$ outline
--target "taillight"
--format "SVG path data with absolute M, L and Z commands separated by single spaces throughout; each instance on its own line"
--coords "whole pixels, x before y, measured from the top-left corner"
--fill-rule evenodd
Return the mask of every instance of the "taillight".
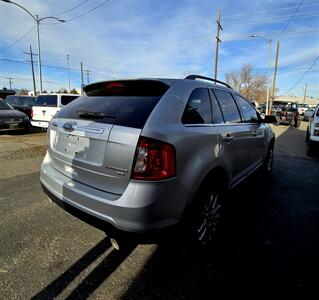
M 33 112 L 33 107 L 31 110 L 31 118 L 32 120 L 34 115 Z
M 173 146 L 167 143 L 143 137 L 139 139 L 135 156 L 135 165 L 132 174 L 132 179 L 145 180 L 161 180 L 170 178 L 176 176 L 175 150 Z

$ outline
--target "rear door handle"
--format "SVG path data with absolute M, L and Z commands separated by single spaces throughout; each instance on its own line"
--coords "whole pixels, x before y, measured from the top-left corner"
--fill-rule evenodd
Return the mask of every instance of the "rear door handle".
M 235 138 L 229 134 L 227 134 L 223 139 L 223 141 L 228 143 L 233 142 L 231 141 Z

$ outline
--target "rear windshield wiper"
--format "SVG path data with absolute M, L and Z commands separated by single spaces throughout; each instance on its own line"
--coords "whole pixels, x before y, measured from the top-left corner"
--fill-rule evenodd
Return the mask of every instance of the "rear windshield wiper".
M 101 112 L 89 111 L 77 111 L 78 116 L 81 118 L 98 119 L 109 118 L 113 119 L 117 118 L 115 116 L 107 115 Z

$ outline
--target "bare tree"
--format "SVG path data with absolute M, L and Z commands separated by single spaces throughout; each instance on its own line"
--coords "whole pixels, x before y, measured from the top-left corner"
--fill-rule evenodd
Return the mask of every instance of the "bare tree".
M 253 74 L 252 66 L 248 64 L 244 64 L 239 71 L 231 71 L 225 75 L 225 79 L 228 84 L 232 86 L 235 90 L 241 93 L 247 99 L 256 101 L 263 104 L 266 100 L 267 84 L 266 76 L 262 75 Z
M 18 95 L 28 95 L 29 90 L 27 89 L 21 89 L 18 93 Z

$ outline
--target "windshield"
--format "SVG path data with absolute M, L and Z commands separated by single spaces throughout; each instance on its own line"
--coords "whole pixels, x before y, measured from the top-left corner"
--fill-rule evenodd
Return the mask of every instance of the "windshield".
M 0 101 L 0 110 L 13 110 L 13 109 L 9 104 L 4 101 Z

